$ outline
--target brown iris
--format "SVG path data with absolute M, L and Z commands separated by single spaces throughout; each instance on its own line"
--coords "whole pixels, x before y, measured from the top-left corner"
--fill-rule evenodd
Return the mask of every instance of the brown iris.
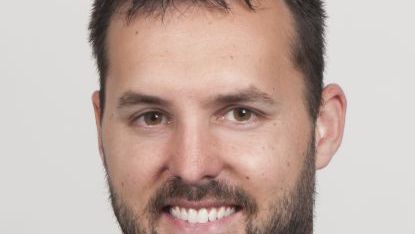
M 252 112 L 247 109 L 243 108 L 238 108 L 233 111 L 233 115 L 236 121 L 244 122 L 250 120 L 252 116 Z
M 146 125 L 157 125 L 162 123 L 163 119 L 163 114 L 159 112 L 150 112 L 145 114 L 144 115 L 144 121 Z

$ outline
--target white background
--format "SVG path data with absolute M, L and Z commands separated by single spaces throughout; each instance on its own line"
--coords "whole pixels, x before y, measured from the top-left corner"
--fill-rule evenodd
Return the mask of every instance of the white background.
M 98 87 L 98 78 L 87 40 L 87 29 L 91 0 L 0 1 L 0 234 L 74 234 L 89 233 L 110 234 L 119 233 L 108 199 L 103 170 L 98 154 L 95 129 L 90 98 L 92 91 Z M 415 148 L 415 2 L 408 0 L 357 0 L 339 1 L 333 0 L 327 3 L 328 15 L 328 67 L 325 81 L 341 83 L 348 97 L 349 105 L 346 130 L 343 145 L 329 167 L 318 173 L 318 189 L 315 230 L 317 234 L 391 233 L 408 234 L 415 233 Z

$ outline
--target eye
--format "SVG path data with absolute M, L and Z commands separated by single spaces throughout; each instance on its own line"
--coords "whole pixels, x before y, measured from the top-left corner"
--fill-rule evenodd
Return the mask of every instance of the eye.
M 234 122 L 238 122 L 242 123 L 251 121 L 255 119 L 256 115 L 254 112 L 246 108 L 234 108 L 225 114 L 224 117 L 226 119 Z
M 163 113 L 156 111 L 150 111 L 152 112 L 147 112 L 137 117 L 134 121 L 137 125 L 148 126 L 150 127 L 159 125 L 167 123 L 167 119 L 165 115 Z

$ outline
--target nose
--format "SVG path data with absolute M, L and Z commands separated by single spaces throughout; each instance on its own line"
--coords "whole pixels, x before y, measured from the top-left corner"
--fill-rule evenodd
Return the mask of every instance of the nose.
M 180 126 L 177 129 L 171 144 L 171 154 L 169 161 L 169 165 L 168 167 L 172 175 L 180 179 L 185 183 L 193 185 L 202 184 L 210 180 L 217 178 L 223 169 L 224 167 L 224 163 L 220 156 L 218 148 L 215 145 L 215 137 L 209 133 L 209 126 L 205 126 L 201 124 L 191 124 L 187 123 Z

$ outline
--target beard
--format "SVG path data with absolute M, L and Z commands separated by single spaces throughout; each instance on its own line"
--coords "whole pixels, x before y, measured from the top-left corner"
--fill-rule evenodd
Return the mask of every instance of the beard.
M 185 199 L 189 201 L 199 201 L 209 198 L 234 204 L 238 204 L 240 209 L 245 213 L 247 226 L 245 228 L 246 234 L 311 234 L 313 231 L 313 217 L 315 186 L 315 153 L 314 138 L 312 134 L 312 138 L 304 155 L 305 160 L 295 185 L 292 189 L 281 198 L 269 204 L 270 210 L 266 218 L 262 220 L 255 219 L 258 215 L 258 205 L 254 198 L 247 193 L 243 188 L 231 185 L 225 181 L 220 181 L 212 180 L 205 184 L 201 185 L 192 185 L 186 184 L 178 178 L 172 178 L 165 182 L 154 194 L 146 206 L 145 215 L 149 223 L 143 223 L 144 217 L 139 216 L 120 198 L 112 185 L 111 180 L 107 172 L 107 179 L 111 203 L 116 217 L 123 234 L 157 234 L 156 224 L 161 215 L 166 210 L 166 206 L 172 199 Z

